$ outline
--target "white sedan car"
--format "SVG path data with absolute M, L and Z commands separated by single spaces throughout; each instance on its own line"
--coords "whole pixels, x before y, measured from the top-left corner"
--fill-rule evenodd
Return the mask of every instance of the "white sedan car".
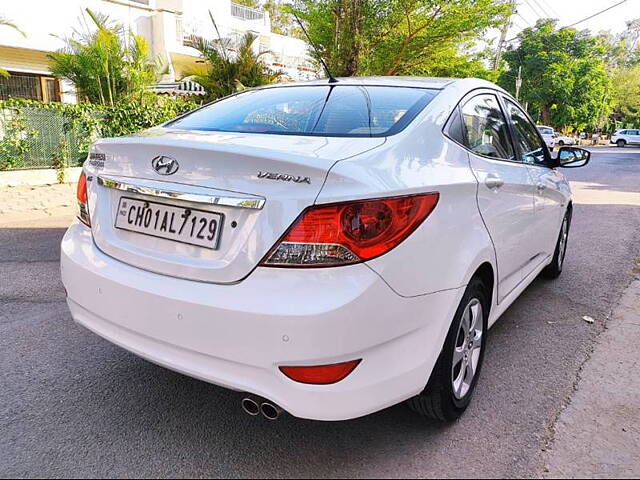
M 489 328 L 540 272 L 555 278 L 562 270 L 572 211 L 570 187 L 558 167 L 586 165 L 590 153 L 566 146 L 552 159 L 534 123 L 511 96 L 493 84 L 476 79 L 456 80 L 382 77 L 327 80 L 264 87 L 229 96 L 160 126 L 133 136 L 98 140 L 92 147 L 78 185 L 79 216 L 62 240 L 61 271 L 73 319 L 96 334 L 150 361 L 199 379 L 245 393 L 240 401 L 247 413 L 274 419 L 283 411 L 307 419 L 342 420 L 365 415 L 406 400 L 418 414 L 443 420 L 457 419 L 468 406 L 481 370 Z

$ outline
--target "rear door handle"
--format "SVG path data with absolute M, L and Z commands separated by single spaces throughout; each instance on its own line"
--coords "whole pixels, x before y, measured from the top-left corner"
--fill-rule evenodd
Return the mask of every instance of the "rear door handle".
M 486 178 L 485 180 L 485 184 L 488 188 L 493 190 L 501 188 L 504 184 L 504 181 L 498 176 L 493 174 L 489 174 Z

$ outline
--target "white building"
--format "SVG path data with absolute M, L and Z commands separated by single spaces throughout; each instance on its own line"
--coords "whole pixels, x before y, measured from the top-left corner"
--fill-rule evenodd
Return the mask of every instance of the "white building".
M 67 0 L 61 1 L 39 0 L 4 1 L 0 5 L 0 15 L 15 24 L 25 33 L 26 37 L 10 28 L 0 26 L 0 67 L 12 74 L 8 79 L 0 78 L 0 99 L 11 96 L 50 101 L 76 102 L 73 85 L 53 77 L 50 72 L 47 54 L 65 46 L 62 38 L 70 36 L 74 30 L 81 30 L 83 13 L 85 8 L 108 15 L 110 19 L 124 25 L 147 39 L 154 55 L 163 59 L 170 66 L 170 72 L 165 81 L 180 79 L 186 72 L 199 65 L 198 52 L 189 46 L 190 35 L 217 38 L 209 16 L 211 12 L 223 37 L 241 35 L 249 30 L 259 36 L 254 45 L 255 51 L 266 50 L 271 52 L 263 58 L 270 68 L 284 71 L 287 77 L 294 79 L 315 78 L 316 71 L 308 55 L 306 43 L 301 40 L 272 33 L 268 12 L 239 5 L 229 0 Z

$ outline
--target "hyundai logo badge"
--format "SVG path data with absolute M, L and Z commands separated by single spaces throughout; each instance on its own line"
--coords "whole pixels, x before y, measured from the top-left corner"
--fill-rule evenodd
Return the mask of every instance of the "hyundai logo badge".
M 152 162 L 152 167 L 158 174 L 163 175 L 171 175 L 177 172 L 179 168 L 179 164 L 177 160 L 171 157 L 163 155 L 153 157 Z

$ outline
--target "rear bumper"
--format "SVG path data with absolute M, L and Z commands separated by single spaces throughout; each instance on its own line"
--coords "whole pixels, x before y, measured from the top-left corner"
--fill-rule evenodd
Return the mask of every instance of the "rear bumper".
M 108 340 L 152 362 L 196 378 L 235 390 L 249 392 L 268 398 L 295 416 L 321 420 L 343 420 L 368 414 L 410 398 L 423 388 L 437 358 L 463 288 L 410 298 L 399 297 L 366 265 L 306 270 L 258 268 L 243 282 L 233 285 L 219 285 L 197 282 L 160 275 L 129 266 L 102 253 L 93 243 L 89 229 L 76 223 L 69 228 L 62 242 L 61 270 L 70 309 L 75 321 Z M 278 369 L 278 365 L 316 365 L 359 359 L 363 361 L 345 380 L 333 385 L 321 386 L 303 385 L 286 378 Z

